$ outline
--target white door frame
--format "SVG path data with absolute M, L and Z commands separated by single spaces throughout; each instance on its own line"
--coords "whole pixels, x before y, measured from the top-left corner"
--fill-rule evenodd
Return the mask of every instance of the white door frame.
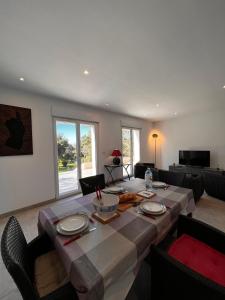
M 131 172 L 130 176 L 133 176 L 134 174 L 133 157 L 133 137 L 132 130 L 139 130 L 139 146 L 140 160 L 141 158 L 141 145 L 140 147 L 141 141 L 141 128 L 132 127 L 124 125 L 122 125 L 121 128 L 121 149 L 123 149 L 122 140 L 122 131 L 123 129 L 127 129 L 130 130 L 130 134 L 131 148 Z M 126 178 L 127 178 L 127 176 L 123 177 Z
M 82 120 L 70 118 L 60 117 L 54 116 L 53 119 L 53 129 L 54 157 L 54 165 L 55 185 L 56 199 L 61 199 L 74 195 L 81 193 L 81 191 L 79 183 L 79 178 L 81 178 L 81 166 L 80 147 L 80 124 L 87 124 L 94 125 L 95 131 L 95 156 L 96 170 L 96 174 L 98 173 L 99 167 L 98 146 L 98 123 L 96 122 Z M 77 166 L 78 186 L 78 190 L 70 191 L 72 192 L 65 193 L 62 195 L 59 194 L 59 187 L 58 166 L 58 154 L 57 141 L 56 122 L 59 121 L 63 121 L 72 123 L 76 124 L 76 136 L 77 158 Z

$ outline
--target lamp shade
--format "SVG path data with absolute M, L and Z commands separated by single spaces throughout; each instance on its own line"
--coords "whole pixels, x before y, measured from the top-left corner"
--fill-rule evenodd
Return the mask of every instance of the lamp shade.
M 112 153 L 112 156 L 117 157 L 118 156 L 122 156 L 121 152 L 119 151 L 121 150 L 115 149 L 114 149 Z

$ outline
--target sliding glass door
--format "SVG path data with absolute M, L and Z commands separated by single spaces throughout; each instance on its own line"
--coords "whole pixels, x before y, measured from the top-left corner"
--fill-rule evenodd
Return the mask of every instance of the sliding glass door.
M 80 191 L 79 178 L 95 175 L 96 173 L 96 124 L 83 122 L 73 120 L 57 119 L 55 121 L 56 153 L 57 185 L 57 193 L 59 198 L 71 194 L 76 193 Z
M 81 123 L 80 126 L 80 139 L 81 169 L 81 178 L 95 175 L 96 173 L 96 142 L 95 125 L 91 124 L 85 124 Z
M 123 163 L 126 164 L 130 164 L 130 166 L 128 169 L 129 175 L 133 175 L 134 166 L 139 160 L 140 162 L 140 129 L 128 128 L 123 127 L 125 128 L 122 128 L 122 149 Z M 123 170 L 123 174 L 124 178 L 127 175 L 125 170 Z

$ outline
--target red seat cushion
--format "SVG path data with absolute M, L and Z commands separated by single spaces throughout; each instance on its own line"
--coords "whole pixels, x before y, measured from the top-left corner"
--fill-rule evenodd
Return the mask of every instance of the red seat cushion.
M 216 250 L 204 243 L 188 235 L 184 234 L 172 243 L 169 249 L 168 254 L 191 269 L 195 271 L 217 283 L 225 287 L 225 255 L 222 253 Z

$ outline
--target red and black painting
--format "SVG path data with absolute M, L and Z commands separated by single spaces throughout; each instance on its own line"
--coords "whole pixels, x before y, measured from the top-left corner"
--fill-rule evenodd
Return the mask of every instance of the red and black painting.
M 32 131 L 31 116 L 31 109 L 24 108 L 6 105 L 0 104 L 0 156 L 26 155 L 33 154 Z

